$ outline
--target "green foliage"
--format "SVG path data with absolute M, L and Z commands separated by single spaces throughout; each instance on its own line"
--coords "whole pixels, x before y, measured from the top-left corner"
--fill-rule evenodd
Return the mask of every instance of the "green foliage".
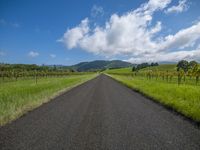
M 180 69 L 183 69 L 185 73 L 188 71 L 189 65 L 188 61 L 184 60 L 182 60 L 178 62 L 177 67 L 177 71 L 180 71 Z
M 189 62 L 189 70 L 193 71 L 191 72 L 194 73 L 198 71 L 198 63 L 196 61 L 193 61 Z
M 144 68 L 150 67 L 151 65 L 151 67 L 160 65 L 157 63 L 152 63 L 150 64 L 146 63 L 142 63 L 137 65 L 136 66 L 135 70 L 140 70 Z M 134 65 L 134 67 L 135 67 L 135 66 Z
M 55 70 L 55 67 L 57 66 L 51 67 L 53 66 L 43 66 L 45 65 L 40 66 L 33 64 L 0 64 L 0 71 L 36 71 L 34 70 L 41 71 L 50 71 Z M 60 67 L 60 70 L 70 71 L 68 69 L 63 67 L 62 70 Z
M 151 66 L 158 66 L 160 65 L 156 62 L 157 63 L 151 63 L 150 67 Z
M 136 71 L 137 69 L 134 65 L 132 68 L 132 72 Z

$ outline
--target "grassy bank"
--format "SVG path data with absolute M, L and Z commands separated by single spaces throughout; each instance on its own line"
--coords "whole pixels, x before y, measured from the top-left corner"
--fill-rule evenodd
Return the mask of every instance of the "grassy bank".
M 200 97 L 199 86 L 187 85 L 188 84 L 179 85 L 171 83 L 161 82 L 153 80 L 148 80 L 145 78 L 139 77 L 135 77 L 120 75 L 109 75 L 111 76 L 129 87 L 134 89 L 150 97 L 166 106 L 170 107 L 186 116 L 196 121 L 200 122 Z
M 62 91 L 64 91 L 72 87 L 82 83 L 96 76 L 96 74 L 89 74 L 87 75 L 72 75 L 60 78 L 53 77 L 51 78 L 46 78 L 38 79 L 37 83 L 36 85 L 35 80 L 21 80 L 13 82 L 9 82 L 1 83 L 0 90 L 0 125 L 2 125 L 8 122 L 17 118 L 22 115 L 28 111 L 33 109 L 48 101 L 52 98 L 57 95 Z

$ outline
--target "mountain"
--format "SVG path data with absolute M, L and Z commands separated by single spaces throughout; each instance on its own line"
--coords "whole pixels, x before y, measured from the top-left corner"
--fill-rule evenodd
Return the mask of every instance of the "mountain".
M 124 61 L 118 60 L 107 61 L 103 60 L 94 60 L 96 61 L 86 62 L 82 62 L 75 65 L 70 66 L 71 69 L 82 72 L 85 71 L 95 71 L 108 69 L 115 68 L 119 68 L 128 67 L 132 66 L 132 64 Z

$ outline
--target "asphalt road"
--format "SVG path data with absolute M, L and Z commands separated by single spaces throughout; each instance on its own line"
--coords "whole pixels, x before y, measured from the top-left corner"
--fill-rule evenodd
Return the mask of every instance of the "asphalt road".
M 188 121 L 146 98 L 122 85 L 110 78 L 104 75 L 101 75 L 96 78 L 71 90 L 38 108 L 10 124 L 0 128 L 0 149 L 4 150 L 86 150 L 138 150 L 142 149 L 149 150 L 162 150 L 167 149 L 171 150 L 175 149 L 186 150 L 200 150 L 200 129 L 199 129 Z

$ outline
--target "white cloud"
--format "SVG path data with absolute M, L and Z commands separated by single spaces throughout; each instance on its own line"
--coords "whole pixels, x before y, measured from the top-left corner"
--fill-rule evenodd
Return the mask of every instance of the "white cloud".
M 55 58 L 57 56 L 54 54 L 50 54 L 51 59 L 52 58 Z
M 89 29 L 88 24 L 89 20 L 87 18 L 83 20 L 82 20 L 81 24 L 78 26 L 69 30 L 67 30 L 62 38 L 57 41 L 62 42 L 66 45 L 66 47 L 70 49 L 76 47 L 79 43 L 79 42 L 86 34 L 87 32 L 88 34 Z
M 103 16 L 104 15 L 104 11 L 103 7 L 95 5 L 94 4 L 91 10 L 91 15 L 92 17 Z
M 133 57 L 127 60 L 124 60 L 132 63 L 152 62 L 166 62 L 170 61 L 175 62 L 182 60 L 182 59 L 190 61 L 193 60 L 200 61 L 200 49 L 195 49 L 197 50 L 183 51 L 166 52 L 164 52 L 151 54 L 147 55 L 143 55 L 138 57 Z
M 200 38 L 200 21 L 190 27 L 183 29 L 179 31 L 173 35 L 169 35 L 161 37 L 158 36 L 158 34 L 162 29 L 162 22 L 158 21 L 156 24 L 152 24 L 153 16 L 156 11 L 163 11 L 171 2 L 171 0 L 149 0 L 148 2 L 143 4 L 135 10 L 126 13 L 122 15 L 115 14 L 111 15 L 110 19 L 106 22 L 104 26 L 96 26 L 93 30 L 89 25 L 89 19 L 87 18 L 83 20 L 80 24 L 73 28 L 66 31 L 63 36 L 59 41 L 65 44 L 68 49 L 76 48 L 80 48 L 86 51 L 91 53 L 103 55 L 108 57 L 112 57 L 116 55 L 125 55 L 138 60 L 138 61 L 147 59 L 151 59 L 157 56 L 155 60 L 159 60 L 159 56 L 169 55 L 172 60 L 174 55 L 183 53 L 184 54 L 194 52 L 192 51 L 187 51 L 184 49 L 193 47 Z M 171 52 L 175 50 L 176 52 Z
M 30 51 L 28 54 L 28 56 L 32 57 L 36 57 L 39 56 L 39 53 L 35 51 Z
M 155 26 L 148 28 L 151 22 L 154 11 L 162 9 L 166 7 L 170 2 L 170 0 L 150 0 L 149 2 L 142 5 L 137 9 L 120 16 L 116 14 L 113 14 L 108 22 L 106 22 L 104 27 L 97 26 L 94 30 L 90 29 L 88 21 L 89 22 L 87 18 L 82 21 L 80 25 L 66 31 L 63 37 L 59 40 L 65 44 L 68 49 L 79 47 L 89 52 L 97 54 L 111 55 L 120 54 L 138 53 L 145 52 L 156 47 L 156 43 L 152 42 L 151 39 L 161 28 L 161 22 L 158 22 Z
M 167 7 L 170 2 L 171 4 L 171 0 L 149 0 L 148 3 L 145 3 L 141 5 L 137 10 L 136 8 L 136 12 L 141 12 L 145 11 L 145 14 L 150 13 L 151 13 L 157 10 L 161 10 Z
M 175 34 L 173 35 L 169 35 L 165 37 L 164 38 L 163 43 L 162 41 L 159 45 L 161 46 L 159 48 L 164 50 L 168 50 L 173 48 L 174 50 L 174 48 L 178 49 L 182 49 L 190 47 L 193 47 L 198 39 L 200 39 L 200 22 L 196 23 L 198 24 L 195 24 L 188 28 L 183 29 L 179 31 Z
M 189 6 L 186 4 L 187 0 L 179 0 L 179 4 L 177 6 L 173 6 L 169 8 L 164 12 L 166 13 L 180 13 L 187 10 Z

